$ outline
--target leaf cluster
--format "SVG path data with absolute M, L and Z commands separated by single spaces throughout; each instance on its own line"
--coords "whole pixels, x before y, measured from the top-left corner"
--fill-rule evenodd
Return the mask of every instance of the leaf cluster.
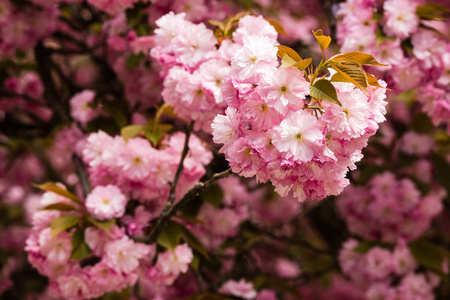
M 331 82 L 344 82 L 351 83 L 368 95 L 368 86 L 381 88 L 375 76 L 366 72 L 363 67 L 364 65 L 375 66 L 388 66 L 378 62 L 373 55 L 360 52 L 353 52 L 338 54 L 327 59 L 325 55 L 325 51 L 329 46 L 331 42 L 331 38 L 323 34 L 322 30 L 319 29 L 313 33 L 322 52 L 322 58 L 318 67 L 311 66 L 312 58 L 303 59 L 294 49 L 282 45 L 278 46 L 278 50 L 277 54 L 281 59 L 281 68 L 295 67 L 305 72 L 305 79 L 311 83 L 310 90 L 310 95 L 314 101 L 319 102 L 319 108 L 321 108 L 320 101 L 328 101 L 341 106 L 336 90 Z M 330 69 L 334 73 L 331 77 L 327 79 L 326 74 L 330 73 Z

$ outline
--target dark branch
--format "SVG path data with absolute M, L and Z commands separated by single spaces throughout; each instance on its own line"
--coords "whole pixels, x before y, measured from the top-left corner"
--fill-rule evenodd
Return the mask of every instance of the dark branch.
M 62 100 L 58 94 L 54 81 L 52 77 L 51 69 L 53 63 L 51 59 L 51 52 L 49 49 L 45 48 L 41 41 L 35 48 L 35 54 L 37 65 L 38 72 L 40 76 L 44 86 L 44 97 L 47 101 L 49 107 L 54 111 L 57 116 L 59 120 L 66 123 L 71 121 L 69 112 L 67 107 L 64 106 Z
M 164 208 L 159 217 L 150 235 L 150 240 L 156 239 L 159 235 L 161 231 L 167 224 L 170 218 L 168 216 L 173 206 L 175 200 L 176 192 L 176 188 L 184 166 L 184 161 L 186 157 L 189 150 L 189 143 L 190 135 L 193 129 L 194 122 L 192 121 L 186 131 L 184 146 L 181 155 L 180 161 L 177 168 L 174 179 L 170 184 L 170 192 L 169 197 Z
M 32 103 L 41 106 L 46 106 L 45 103 L 44 103 L 25 94 L 20 94 L 6 89 L 0 88 L 0 96 L 5 97 L 11 98 L 15 98 L 16 97 L 21 98 L 30 103 Z
M 88 175 L 81 159 L 78 155 L 74 153 L 72 156 L 72 160 L 76 170 L 77 175 L 80 180 L 81 185 L 83 193 L 83 196 L 86 198 L 89 193 L 90 193 L 91 189 L 88 178 Z
M 334 0 L 321 0 L 325 13 L 328 24 L 330 37 L 331 37 L 334 42 L 336 43 L 336 19 L 333 12 L 333 7 L 336 3 L 336 1 Z
M 146 241 L 147 243 L 151 243 L 155 242 L 158 237 L 160 233 L 172 216 L 182 207 L 200 195 L 200 193 L 204 191 L 213 185 L 219 180 L 228 177 L 232 174 L 231 169 L 215 174 L 207 181 L 198 183 L 182 197 L 182 199 L 174 205 L 169 208 L 164 214 L 162 212 Z
M 331 255 L 331 253 L 325 249 L 321 249 L 315 246 L 309 242 L 305 240 L 276 235 L 273 231 L 265 230 L 264 229 L 259 227 L 252 223 L 248 222 L 247 221 L 244 225 L 245 227 L 254 232 L 267 236 L 272 239 L 282 241 L 293 245 L 297 245 L 301 247 L 305 248 L 317 254 Z

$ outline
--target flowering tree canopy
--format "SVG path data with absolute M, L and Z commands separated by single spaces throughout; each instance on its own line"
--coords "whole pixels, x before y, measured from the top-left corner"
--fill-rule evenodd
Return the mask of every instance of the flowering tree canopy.
M 0 299 L 248 299 L 265 300 L 286 299 L 425 300 L 450 298 L 450 205 L 450 29 L 448 4 L 418 0 L 277 1 L 157 0 L 1 0 L 0 13 Z

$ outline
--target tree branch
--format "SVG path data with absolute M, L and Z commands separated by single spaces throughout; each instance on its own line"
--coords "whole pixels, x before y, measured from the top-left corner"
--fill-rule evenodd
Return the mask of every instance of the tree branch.
M 184 161 L 186 157 L 189 150 L 189 143 L 190 135 L 193 129 L 194 121 L 192 121 L 187 129 L 186 129 L 184 146 L 181 155 L 180 161 L 177 168 L 173 181 L 169 183 L 170 185 L 170 190 L 169 197 L 164 208 L 159 217 L 150 235 L 150 240 L 156 240 L 162 230 L 166 226 L 168 221 L 170 218 L 169 214 L 173 206 L 176 196 L 176 188 L 184 166 Z
M 321 0 L 324 11 L 326 15 L 327 22 L 328 24 L 330 37 L 331 37 L 334 43 L 336 43 L 336 19 L 333 12 L 333 7 L 336 3 L 336 1 L 334 0 Z
M 292 245 L 297 245 L 301 247 L 305 248 L 317 254 L 330 255 L 332 254 L 328 251 L 324 249 L 319 248 L 307 241 L 302 239 L 297 239 L 284 236 L 279 236 L 274 233 L 271 231 L 265 230 L 261 228 L 250 222 L 245 222 L 245 226 L 252 231 L 265 235 L 272 239 L 277 240 L 283 241 Z
M 71 122 L 70 115 L 67 109 L 63 104 L 59 96 L 55 85 L 52 77 L 51 68 L 52 68 L 51 51 L 45 47 L 40 41 L 35 48 L 35 54 L 37 65 L 38 72 L 41 78 L 42 82 L 44 86 L 44 97 L 47 101 L 48 105 L 55 113 L 58 117 L 60 121 L 65 122 Z
M 194 199 L 202 192 L 214 184 L 220 179 L 228 177 L 232 174 L 231 169 L 222 172 L 214 174 L 211 178 L 204 182 L 199 182 L 181 198 L 181 200 L 174 205 L 169 208 L 164 214 L 162 213 L 153 228 L 150 234 L 146 240 L 147 243 L 151 243 L 155 242 L 159 235 L 162 230 L 170 219 L 179 209 Z
M 81 159 L 78 155 L 74 153 L 72 156 L 72 161 L 75 166 L 75 168 L 77 175 L 80 180 L 84 198 L 86 198 L 89 193 L 90 193 L 91 189 L 88 178 L 88 174 L 85 168 Z
M 46 106 L 45 103 L 44 103 L 25 94 L 20 94 L 6 89 L 0 88 L 0 96 L 5 97 L 11 98 L 15 97 L 22 98 L 28 102 L 41 106 Z

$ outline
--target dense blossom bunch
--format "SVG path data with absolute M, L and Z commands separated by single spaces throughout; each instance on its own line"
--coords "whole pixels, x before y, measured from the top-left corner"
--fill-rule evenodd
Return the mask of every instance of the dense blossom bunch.
M 255 194 L 250 194 L 240 182 L 237 177 L 231 177 L 221 181 L 219 185 L 223 193 L 223 200 L 220 206 L 209 203 L 204 203 L 197 214 L 197 218 L 201 219 L 205 223 L 199 224 L 193 224 L 192 230 L 207 248 L 212 250 L 219 247 L 225 239 L 236 235 L 240 223 L 249 218 L 248 203 L 251 199 L 255 198 Z
M 124 11 L 129 8 L 132 8 L 134 3 L 138 1 L 139 0 L 88 0 L 88 2 L 99 9 L 104 11 L 113 16 L 118 14 Z
M 45 120 L 50 119 L 52 115 L 51 111 L 43 105 L 42 95 L 44 90 L 43 85 L 38 75 L 34 72 L 28 71 L 30 72 L 22 72 L 17 76 L 7 78 L 3 84 L 3 86 L 7 93 L 12 93 L 13 99 L 6 97 L 0 97 L 0 108 L 4 113 L 16 110 L 21 110 L 29 112 Z M 23 98 L 25 97 L 32 99 L 32 103 Z
M 80 216 L 77 212 L 64 212 L 57 210 L 57 205 L 64 205 L 72 207 L 73 201 L 51 192 L 46 192 L 39 201 L 39 210 L 34 213 L 32 221 L 33 226 L 32 231 L 26 242 L 29 262 L 43 275 L 49 277 L 51 293 L 56 297 L 63 297 L 67 299 L 83 299 L 102 296 L 105 292 L 120 291 L 128 285 L 134 285 L 138 279 L 137 268 L 141 259 L 151 259 L 155 251 L 151 246 L 133 242 L 120 227 L 113 226 L 108 232 L 93 226 L 83 229 L 79 228 L 68 231 L 55 232 L 55 224 L 75 220 L 70 226 L 75 225 Z M 86 205 L 88 212 L 92 211 L 94 217 L 120 217 L 124 212 L 126 200 L 117 187 L 113 186 L 96 187 L 86 200 Z M 82 267 L 77 256 L 80 251 L 90 251 L 100 260 L 95 264 Z M 85 247 L 91 250 L 73 249 L 73 239 L 86 240 L 78 247 Z M 100 203 L 94 204 L 93 197 L 101 197 Z M 120 207 L 117 211 L 113 209 Z
M 210 199 L 212 202 L 207 202 L 202 205 L 196 217 L 204 222 L 200 224 L 192 224 L 191 227 L 196 236 L 200 239 L 207 249 L 212 250 L 219 248 L 222 243 L 228 238 L 235 236 L 238 231 L 240 223 L 249 220 L 258 224 L 265 225 L 276 225 L 291 220 L 300 210 L 300 204 L 290 197 L 275 198 L 264 196 L 268 192 L 264 189 L 253 192 L 247 191 L 246 186 L 241 183 L 236 176 L 220 180 L 219 185 L 223 198 L 221 203 L 214 202 L 217 199 Z
M 151 5 L 147 9 L 149 20 L 149 22 L 153 24 L 157 19 L 171 11 L 177 14 L 182 13 L 186 14 L 186 19 L 192 22 L 196 22 L 210 20 L 222 20 L 236 12 L 237 7 L 235 7 L 234 3 L 230 2 L 214 0 L 160 0 L 158 1 L 152 1 Z
M 360 51 L 374 53 L 382 62 L 390 65 L 389 71 L 384 71 L 384 76 L 390 87 L 397 93 L 412 90 L 416 91 L 415 98 L 423 105 L 423 111 L 429 115 L 435 126 L 442 124 L 447 125 L 448 132 L 450 132 L 450 92 L 449 88 L 450 78 L 449 74 L 450 66 L 450 43 L 442 33 L 426 26 L 433 27 L 432 23 L 426 23 L 430 15 L 424 15 L 423 11 L 429 11 L 437 13 L 443 12 L 446 7 L 438 7 L 428 6 L 421 1 L 402 0 L 370 1 L 362 1 L 356 0 L 342 3 L 337 13 L 342 19 L 338 27 L 338 39 L 342 46 L 341 51 Z M 378 7 L 383 15 L 380 19 L 377 13 Z
M 356 251 L 358 244 L 357 240 L 351 239 L 344 243 L 343 248 L 339 255 L 339 260 L 343 273 L 349 277 L 352 287 L 352 294 L 363 294 L 364 299 L 370 300 L 383 299 L 389 300 L 400 299 L 410 300 L 414 299 L 429 300 L 435 299 L 433 292 L 434 288 L 439 285 L 440 277 L 433 273 L 421 273 L 415 272 L 417 264 L 410 251 L 404 242 L 398 243 L 393 250 L 378 247 L 374 247 L 365 253 L 361 253 Z
M 283 196 L 292 191 L 300 201 L 304 201 L 308 196 L 319 200 L 329 195 L 338 195 L 349 182 L 345 177 L 347 170 L 356 168 L 354 164 L 362 158 L 361 150 L 367 143 L 368 138 L 375 133 L 379 122 L 384 121 L 385 107 L 385 93 L 383 89 L 370 87 L 368 95 L 346 83 L 333 83 L 342 106 L 329 102 L 323 102 L 324 114 L 314 115 L 312 111 L 304 109 L 310 90 L 310 83 L 305 80 L 303 72 L 296 67 L 280 68 L 277 58 L 276 37 L 269 33 L 264 36 L 249 35 L 243 37 L 243 47 L 233 56 L 231 66 L 233 74 L 225 79 L 222 89 L 224 98 L 228 105 L 225 115 L 217 116 L 212 125 L 214 142 L 224 144 L 221 150 L 225 155 L 233 171 L 247 177 L 257 176 L 258 181 L 271 180 L 279 194 Z
M 340 196 L 337 203 L 342 215 L 346 221 L 350 231 L 353 233 L 368 239 L 378 239 L 389 242 L 395 242 L 400 238 L 408 240 L 412 240 L 420 236 L 429 226 L 432 218 L 438 215 L 442 210 L 442 202 L 443 194 L 437 191 L 428 195 L 422 195 L 412 180 L 406 178 L 399 180 L 391 173 L 387 172 L 373 177 L 369 183 L 364 187 L 352 186 L 347 187 Z
M 159 65 L 155 62 L 147 59 L 146 55 L 153 44 L 149 36 L 138 37 L 135 31 L 132 30 L 128 24 L 124 11 L 110 20 L 104 23 L 103 27 L 103 31 L 107 38 L 107 55 L 108 61 L 114 71 L 124 85 L 124 92 L 127 99 L 133 107 L 140 106 L 142 109 L 150 107 L 160 101 L 161 87 L 161 83 L 156 68 Z M 129 62 L 135 60 L 133 64 Z
M 236 48 L 233 43 L 224 42 L 218 50 L 216 47 L 217 41 L 212 30 L 207 28 L 203 23 L 195 24 L 185 20 L 185 13 L 176 14 L 170 13 L 155 21 L 158 27 L 155 31 L 154 39 L 155 45 L 151 51 L 151 55 L 160 62 L 163 68 L 164 84 L 162 95 L 165 102 L 174 107 L 174 112 L 182 118 L 196 121 L 196 128 L 210 131 L 209 125 L 218 113 L 222 113 L 226 105 L 220 92 L 223 78 L 229 74 L 231 69 L 228 63 Z
M 58 10 L 56 6 L 45 6 L 40 8 L 36 8 L 32 6 L 28 6 L 25 8 L 16 6 L 11 1 L 3 1 L 0 4 L 0 52 L 1 56 L 12 55 L 18 50 L 25 51 L 34 46 L 37 42 L 39 40 L 48 36 L 56 29 Z
M 152 214 L 158 215 L 169 195 L 170 188 L 169 183 L 174 178 L 180 159 L 186 135 L 180 132 L 162 139 L 160 148 L 154 148 L 147 139 L 139 137 L 133 138 L 126 141 L 120 136 L 112 137 L 100 131 L 91 135 L 87 138 L 87 142 L 82 151 L 84 160 L 89 167 L 90 180 L 96 185 L 115 184 L 127 195 L 145 204 L 153 207 Z M 189 141 L 189 153 L 184 162 L 184 167 L 176 191 L 177 199 L 181 198 L 205 173 L 204 165 L 208 164 L 212 158 L 211 152 L 205 148 L 200 139 L 192 135 Z

